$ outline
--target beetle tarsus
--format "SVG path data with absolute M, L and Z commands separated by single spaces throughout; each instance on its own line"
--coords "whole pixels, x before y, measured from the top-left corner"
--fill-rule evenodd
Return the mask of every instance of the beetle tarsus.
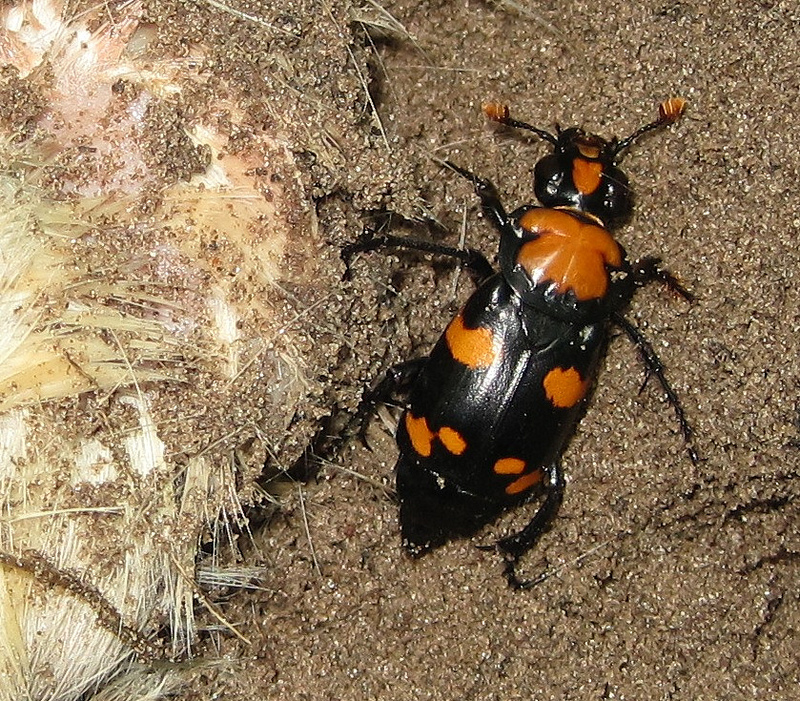
M 664 269 L 660 266 L 661 262 L 661 257 L 646 257 L 637 261 L 633 267 L 633 274 L 634 284 L 641 287 L 653 282 L 659 282 L 689 302 L 693 302 L 695 298 L 693 293 L 688 290 L 680 281 L 680 280 L 669 271 Z

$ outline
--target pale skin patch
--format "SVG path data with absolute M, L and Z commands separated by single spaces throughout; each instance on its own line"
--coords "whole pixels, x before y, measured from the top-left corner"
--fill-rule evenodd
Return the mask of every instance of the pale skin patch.
M 571 290 L 579 302 L 602 298 L 608 290 L 609 278 L 607 267 L 620 267 L 623 261 L 621 248 L 606 229 L 596 224 L 584 222 L 565 211 L 542 208 L 534 208 L 523 215 L 519 221 L 521 227 L 537 237 L 521 246 L 516 261 L 524 268 L 535 284 L 548 281 L 553 283 L 558 292 L 563 294 Z
M 464 324 L 463 316 L 460 312 L 448 327 L 445 333 L 447 345 L 454 359 L 471 369 L 485 368 L 490 367 L 497 357 L 494 345 L 493 333 L 488 329 L 481 327 L 474 329 L 467 328 Z
M 543 380 L 543 385 L 548 400 L 555 406 L 559 408 L 569 408 L 576 405 L 586 394 L 590 382 L 583 379 L 577 369 L 573 367 L 567 368 L 556 367 L 549 371 Z

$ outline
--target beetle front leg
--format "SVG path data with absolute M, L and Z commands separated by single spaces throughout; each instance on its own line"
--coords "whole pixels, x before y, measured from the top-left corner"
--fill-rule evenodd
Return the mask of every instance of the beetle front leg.
M 661 258 L 652 256 L 648 256 L 639 260 L 632 266 L 633 270 L 633 279 L 636 286 L 641 287 L 652 282 L 660 282 L 689 302 L 694 302 L 694 294 L 687 290 L 677 277 L 667 270 L 661 268 Z
M 490 180 L 482 178 L 446 159 L 443 164 L 469 181 L 473 184 L 476 195 L 480 198 L 483 212 L 497 229 L 501 233 L 507 230 L 510 225 L 508 216 L 501 202 L 496 188 Z
M 686 416 L 680 399 L 666 377 L 664 366 L 661 360 L 652 345 L 642 333 L 620 313 L 616 312 L 612 316 L 614 323 L 621 328 L 637 348 L 645 365 L 647 374 L 645 378 L 645 384 L 651 375 L 655 376 L 661 385 L 667 397 L 669 403 L 675 412 L 684 440 L 689 458 L 694 465 L 699 464 L 699 456 L 693 445 L 693 430 Z
M 346 279 L 349 279 L 349 273 L 350 261 L 354 255 L 384 248 L 399 248 L 440 255 L 456 259 L 466 268 L 471 271 L 477 284 L 482 283 L 495 272 L 492 266 L 484 255 L 475 249 L 471 248 L 457 248 L 430 241 L 389 234 L 375 234 L 371 232 L 367 232 L 355 242 L 344 246 L 341 250 L 341 256 L 347 268 Z

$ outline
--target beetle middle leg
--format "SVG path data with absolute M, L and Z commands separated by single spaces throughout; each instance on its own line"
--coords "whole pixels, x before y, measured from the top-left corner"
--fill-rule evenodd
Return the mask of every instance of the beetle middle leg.
M 656 377 L 661 385 L 670 404 L 673 408 L 679 423 L 689 457 L 693 464 L 697 465 L 699 461 L 698 455 L 693 445 L 693 430 L 686 417 L 684 409 L 676 392 L 669 382 L 666 377 L 664 365 L 653 347 L 641 331 L 637 328 L 620 313 L 614 313 L 612 317 L 615 324 L 621 328 L 638 349 L 647 370 L 647 377 L 652 375 Z
M 495 272 L 491 265 L 484 255 L 475 249 L 469 248 L 457 248 L 419 239 L 365 231 L 359 240 L 342 248 L 341 255 L 349 269 L 350 260 L 355 254 L 387 248 L 399 248 L 424 252 L 454 258 L 472 272 L 477 284 L 481 283 Z M 351 436 L 357 434 L 363 444 L 367 445 L 365 435 L 367 425 L 376 405 L 385 403 L 393 397 L 408 391 L 427 361 L 427 356 L 403 362 L 389 368 L 364 395 L 350 424 L 353 428 L 347 433 Z
M 376 405 L 386 403 L 394 397 L 408 392 L 427 362 L 428 357 L 421 357 L 402 362 L 389 368 L 363 396 L 350 424 L 355 428 L 350 435 L 357 435 L 363 445 L 367 447 L 366 431 L 370 416 L 374 413 Z

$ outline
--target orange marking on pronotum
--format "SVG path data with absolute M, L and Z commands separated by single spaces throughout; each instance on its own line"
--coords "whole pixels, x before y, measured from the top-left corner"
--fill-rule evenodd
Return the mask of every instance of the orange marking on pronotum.
M 510 495 L 517 494 L 528 489 L 542 480 L 543 473 L 540 469 L 523 475 L 510 484 L 505 488 L 505 492 Z
M 492 332 L 488 329 L 481 327 L 474 329 L 467 328 L 464 324 L 463 318 L 460 313 L 449 325 L 445 334 L 448 347 L 454 359 L 472 369 L 485 368 L 491 366 L 496 357 Z
M 466 442 L 459 432 L 452 428 L 445 426 L 438 430 L 438 437 L 447 450 L 454 455 L 460 455 L 466 450 L 467 444 Z
M 601 183 L 601 178 L 603 170 L 603 164 L 598 161 L 591 161 L 576 157 L 573 161 L 573 167 L 572 172 L 573 182 L 579 192 L 583 195 L 589 195 L 597 190 Z
M 525 461 L 518 458 L 502 458 L 496 461 L 493 467 L 493 471 L 497 474 L 507 475 L 510 474 L 521 474 L 524 470 L 526 465 Z
M 606 229 L 596 224 L 585 222 L 564 211 L 542 208 L 533 208 L 520 217 L 520 226 L 537 237 L 521 246 L 517 259 L 536 285 L 545 281 L 552 281 L 560 294 L 572 290 L 579 302 L 600 298 L 606 294 L 610 282 L 606 266 L 618 267 L 622 266 L 622 250 Z
M 566 369 L 557 367 L 547 373 L 543 381 L 543 385 L 548 400 L 555 406 L 559 408 L 569 408 L 578 403 L 586 395 L 590 381 L 582 379 L 580 374 L 576 368 L 572 367 Z
M 430 429 L 425 417 L 414 417 L 409 411 L 405 417 L 406 429 L 415 452 L 424 457 L 429 457 L 432 452 L 432 442 L 435 435 Z

